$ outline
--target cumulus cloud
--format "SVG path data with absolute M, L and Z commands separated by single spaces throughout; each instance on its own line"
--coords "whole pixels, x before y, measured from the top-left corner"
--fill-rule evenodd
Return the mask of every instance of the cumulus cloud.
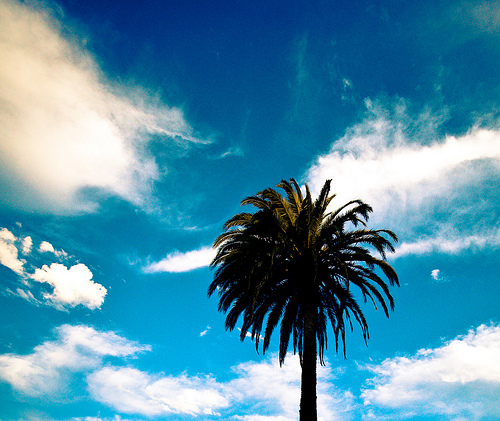
M 97 208 L 96 198 L 84 192 L 97 191 L 113 194 L 140 206 L 147 206 L 151 184 L 161 176 L 158 165 L 147 151 L 147 141 L 151 135 L 159 135 L 181 148 L 205 141 L 198 138 L 179 109 L 167 107 L 145 93 L 143 88 L 120 85 L 107 81 L 96 61 L 81 45 L 76 36 L 71 39 L 63 35 L 62 24 L 54 18 L 55 14 L 29 3 L 21 3 L 14 0 L 0 0 L 0 99 L 3 111 L 0 118 L 0 192 L 6 204 L 32 211 L 64 213 L 88 212 Z
M 209 266 L 209 265 L 215 256 L 215 250 L 211 247 L 205 247 L 184 253 L 176 252 L 169 254 L 163 259 L 157 262 L 152 263 L 143 268 L 144 273 L 172 272 L 171 273 L 187 272 L 196 269 Z
M 0 379 L 8 383 L 16 390 L 28 396 L 37 397 L 48 397 L 57 400 L 67 391 L 76 373 L 85 372 L 101 367 L 104 357 L 128 357 L 151 348 L 128 340 L 112 332 L 100 332 L 88 326 L 76 326 L 64 325 L 59 327 L 56 332 L 58 337 L 55 341 L 47 341 L 36 347 L 32 353 L 27 355 L 7 354 L 0 355 Z
M 73 307 L 80 305 L 93 309 L 100 308 L 104 301 L 107 291 L 105 287 L 92 281 L 93 274 L 84 264 L 80 263 L 69 268 L 59 263 L 53 263 L 49 266 L 45 265 L 41 268 L 35 270 L 35 273 L 31 276 L 36 282 L 47 283 L 53 287 L 53 293 L 44 293 L 44 298 L 50 301 L 58 308 Z
M 367 101 L 367 116 L 363 121 L 347 130 L 344 136 L 333 144 L 330 152 L 318 158 L 308 171 L 306 179 L 313 191 L 318 192 L 326 179 L 332 179 L 332 191 L 338 196 L 332 203 L 340 205 L 352 199 L 361 199 L 374 206 L 373 223 L 396 229 L 404 241 L 397 253 L 401 255 L 432 251 L 453 252 L 475 246 L 498 243 L 498 232 L 492 232 L 489 225 L 496 209 L 493 199 L 489 202 L 485 193 L 482 200 L 474 200 L 473 192 L 500 182 L 500 131 L 495 128 L 471 128 L 468 133 L 458 136 L 440 136 L 438 128 L 443 121 L 442 117 L 425 111 L 418 115 L 411 115 L 405 102 L 401 100 L 389 105 Z M 440 226 L 433 225 L 432 215 L 440 212 Z
M 366 405 L 375 405 L 396 410 L 401 417 L 411 417 L 411 414 L 436 414 L 449 417 L 479 420 L 498 418 L 500 414 L 498 399 L 500 392 L 500 326 L 490 325 L 481 325 L 477 329 L 469 331 L 467 335 L 460 336 L 436 349 L 422 349 L 416 355 L 408 357 L 398 357 L 383 361 L 380 365 L 366 367 L 376 375 L 370 382 L 370 386 L 363 390 L 362 395 Z

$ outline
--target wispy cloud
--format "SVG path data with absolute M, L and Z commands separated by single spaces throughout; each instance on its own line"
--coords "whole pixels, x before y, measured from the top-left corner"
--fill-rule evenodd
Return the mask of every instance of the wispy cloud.
M 379 364 L 365 367 L 376 375 L 369 383 L 368 387 L 363 390 L 362 395 L 366 405 L 395 410 L 397 419 L 410 418 L 415 414 L 439 414 L 453 420 L 460 416 L 464 419 L 495 419 L 499 417 L 498 397 L 500 393 L 500 327 L 493 325 L 482 325 L 463 336 L 460 336 L 435 349 L 423 349 L 413 356 L 388 359 Z M 381 415 L 372 419 L 387 419 Z
M 202 247 L 204 248 L 183 253 L 179 252 L 175 252 L 167 255 L 164 259 L 147 265 L 142 269 L 146 273 L 168 272 L 173 273 L 186 272 L 208 266 L 215 256 L 215 250 L 211 247 Z
M 442 233 L 438 232 L 434 237 L 428 238 L 418 239 L 412 242 L 402 242 L 396 249 L 396 253 L 394 257 L 402 257 L 408 255 L 422 255 L 429 254 L 433 252 L 440 252 L 448 254 L 457 254 L 465 250 L 482 249 L 486 247 L 495 248 L 500 247 L 500 231 L 493 228 L 478 235 L 462 235 L 458 232 L 446 233 Z
M 53 17 L 57 14 L 11 0 L 1 0 L 0 5 L 0 98 L 4 109 L 0 117 L 0 181 L 2 197 L 11 206 L 42 212 L 71 213 L 92 211 L 97 207 L 96 196 L 87 193 L 95 191 L 116 195 L 139 206 L 148 206 L 151 184 L 160 177 L 160 170 L 154 158 L 148 153 L 147 142 L 151 135 L 158 135 L 182 148 L 206 142 L 197 136 L 180 109 L 167 107 L 137 86 L 118 85 L 107 80 L 92 55 L 84 49 L 76 37 L 70 39 L 62 35 L 62 24 Z
M 334 143 L 329 153 L 318 158 L 307 173 L 306 179 L 314 191 L 318 191 L 326 179 L 332 179 L 332 190 L 339 197 L 332 202 L 339 205 L 351 199 L 361 199 L 374 206 L 373 222 L 395 229 L 404 242 L 398 251 L 399 255 L 432 251 L 457 252 L 469 247 L 498 242 L 492 236 L 490 223 L 496 208 L 493 199 L 488 201 L 488 194 L 483 194 L 480 200 L 474 200 L 474 192 L 500 181 L 500 132 L 496 127 L 488 128 L 473 127 L 468 133 L 458 136 L 440 136 L 438 128 L 444 122 L 442 115 L 434 115 L 428 109 L 416 115 L 410 112 L 405 101 L 398 100 L 391 104 L 367 101 L 367 117 L 360 123 L 347 130 L 345 136 Z M 433 215 L 439 213 L 439 227 L 434 221 Z

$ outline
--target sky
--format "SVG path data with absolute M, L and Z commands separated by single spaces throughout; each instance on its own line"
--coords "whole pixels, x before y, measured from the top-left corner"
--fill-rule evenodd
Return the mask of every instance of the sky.
M 300 363 L 291 353 L 280 368 L 275 340 L 263 356 L 248 337 L 241 343 L 238 330 L 227 332 L 215 298 L 206 298 L 211 278 L 212 241 L 221 233 L 224 222 L 240 210 L 240 200 L 291 177 L 318 193 L 326 179 L 332 179 L 333 208 L 358 198 L 373 206 L 369 227 L 392 229 L 400 239 L 389 261 L 398 273 L 401 287 L 391 289 L 396 310 L 387 318 L 368 303 L 363 306 L 371 334 L 366 346 L 359 328 L 346 336 L 347 359 L 330 343 L 318 375 L 318 411 L 320 420 L 382 421 L 389 420 L 500 420 L 500 133 L 500 3 L 493 1 L 440 0 L 280 1 L 241 0 L 193 1 L 0 0 L 0 385 L 0 420 L 80 421 L 197 420 L 284 421 L 297 420 L 300 389 Z

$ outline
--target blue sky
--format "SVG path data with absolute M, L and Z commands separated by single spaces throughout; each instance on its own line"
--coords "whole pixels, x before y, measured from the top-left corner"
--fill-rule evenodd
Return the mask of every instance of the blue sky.
M 213 275 L 208 265 L 213 255 L 211 244 L 243 198 L 292 177 L 318 191 L 326 179 L 331 179 L 336 205 L 359 198 L 374 206 L 370 226 L 393 229 L 401 239 L 390 261 L 399 274 L 401 287 L 392 290 L 397 306 L 389 318 L 365 305 L 371 336 L 366 347 L 359 329 L 347 336 L 347 360 L 330 343 L 326 366 L 319 369 L 318 403 L 321 420 L 498 420 L 500 387 L 500 162 L 500 7 L 497 1 L 323 1 L 305 2 L 217 1 L 32 1 L 0 0 L 0 420 L 89 421 L 161 420 L 204 420 L 285 421 L 297 419 L 300 371 L 298 359 L 290 354 L 280 369 L 275 346 L 264 356 L 257 354 L 249 337 L 241 344 L 237 331 L 227 333 L 215 299 L 205 297 Z

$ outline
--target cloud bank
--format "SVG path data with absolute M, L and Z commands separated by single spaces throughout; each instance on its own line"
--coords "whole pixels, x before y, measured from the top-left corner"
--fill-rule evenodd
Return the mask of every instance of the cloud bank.
M 251 361 L 242 363 L 232 368 L 234 378 L 222 383 L 211 375 L 201 375 L 152 373 L 132 366 L 129 360 L 152 348 L 129 340 L 111 331 L 99 331 L 84 325 L 75 326 L 63 325 L 56 329 L 56 339 L 43 342 L 27 355 L 11 353 L 0 355 L 0 380 L 10 384 L 17 392 L 25 396 L 58 402 L 70 395 L 97 401 L 120 413 L 134 416 L 161 417 L 177 414 L 195 416 L 203 415 L 251 421 L 290 421 L 297 418 L 300 393 L 300 364 L 297 356 L 289 354 L 281 368 L 275 354 L 258 362 Z M 368 420 L 409 419 L 416 416 L 437 415 L 450 420 L 466 419 L 471 420 L 496 419 L 500 416 L 497 400 L 500 389 L 500 327 L 496 325 L 482 325 L 434 349 L 422 349 L 412 356 L 386 359 L 381 364 L 358 365 L 359 372 L 371 372 L 375 376 L 368 379 L 358 398 L 350 391 L 336 388 L 335 381 L 342 373 L 342 367 L 336 371 L 328 364 L 318 368 L 318 415 L 320 420 L 341 419 L 352 419 L 355 410 Z
M 160 178 L 161 169 L 147 150 L 147 141 L 152 135 L 160 136 L 182 148 L 205 142 L 197 137 L 179 109 L 168 107 L 155 100 L 143 88 L 120 85 L 107 81 L 95 60 L 76 37 L 70 39 L 62 34 L 64 29 L 53 13 L 29 3 L 22 3 L 12 0 L 0 0 L 0 100 L 3 110 L 0 116 L 0 193 L 8 205 L 30 211 L 62 213 L 90 212 L 96 209 L 99 193 L 112 194 L 139 206 L 147 207 L 151 196 L 151 184 Z

